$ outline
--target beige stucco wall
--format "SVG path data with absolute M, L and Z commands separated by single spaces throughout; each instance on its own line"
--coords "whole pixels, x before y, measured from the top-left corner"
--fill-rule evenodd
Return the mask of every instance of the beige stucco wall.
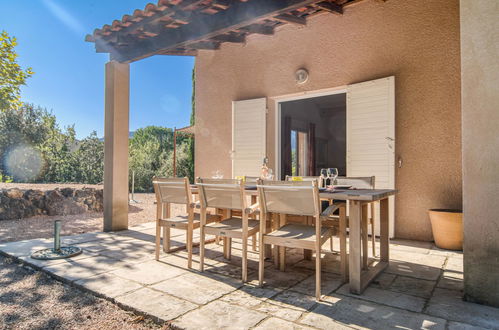
M 344 15 L 323 14 L 310 19 L 305 27 L 289 25 L 282 27 L 275 35 L 250 37 L 246 44 L 224 44 L 219 51 L 203 51 L 196 57 L 196 175 L 211 176 L 212 171 L 221 170 L 227 178 L 231 173 L 231 101 L 268 96 L 267 139 L 267 153 L 274 168 L 275 144 L 275 103 L 270 97 L 334 87 L 394 75 L 396 79 L 396 157 L 403 158 L 403 167 L 396 170 L 396 185 L 400 192 L 396 199 L 396 237 L 426 240 L 432 240 L 430 224 L 426 209 L 440 207 L 461 208 L 461 122 L 460 97 L 459 0 L 410 0 L 390 0 L 386 2 L 367 0 L 346 9 Z M 296 85 L 293 74 L 300 67 L 306 67 L 310 74 L 309 82 L 301 86 Z
M 464 273 L 465 295 L 468 300 L 499 306 L 499 133 L 499 0 L 461 0 L 462 91 L 463 163 L 464 207 Z

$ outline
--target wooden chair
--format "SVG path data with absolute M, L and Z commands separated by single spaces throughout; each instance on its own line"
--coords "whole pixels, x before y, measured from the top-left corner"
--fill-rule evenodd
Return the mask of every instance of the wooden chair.
M 166 253 L 170 251 L 170 229 L 174 228 L 186 231 L 186 245 L 188 253 L 188 268 L 192 268 L 192 258 L 193 230 L 200 227 L 200 214 L 193 212 L 197 204 L 192 202 L 192 195 L 190 190 L 190 186 L 188 178 L 171 178 L 153 177 L 153 184 L 157 201 L 156 240 L 156 253 L 155 258 L 159 261 L 161 234 L 161 228 L 163 228 L 163 249 Z M 171 217 L 171 204 L 182 204 L 186 206 L 187 215 Z M 217 221 L 221 217 L 209 215 L 207 222 Z
M 319 181 L 320 183 L 322 178 L 319 176 L 292 176 L 286 175 L 285 180 L 288 181 L 295 181 L 295 178 L 299 178 L 299 181 L 310 181 L 308 182 L 315 180 L 319 183 Z M 333 237 L 331 237 L 330 242 L 330 250 L 333 251 L 334 251 L 333 241 Z M 323 202 L 327 204 L 325 201 L 321 201 L 321 208 L 325 208 L 322 203 Z
M 247 255 L 248 237 L 256 234 L 259 230 L 258 221 L 248 217 L 258 211 L 258 204 L 254 204 L 248 207 L 244 188 L 245 188 L 243 180 L 223 179 L 205 179 L 197 178 L 197 184 L 199 188 L 201 211 L 201 220 L 200 271 L 204 271 L 204 259 L 205 251 L 204 240 L 206 234 L 219 236 L 224 238 L 224 255 L 228 260 L 230 258 L 231 250 L 231 238 L 238 238 L 242 240 L 242 281 L 247 282 Z M 210 207 L 228 210 L 226 217 L 219 222 L 215 223 L 206 223 L 207 210 Z M 233 210 L 241 211 L 241 217 L 237 218 L 232 215 Z
M 236 177 L 235 179 L 244 179 L 244 184 L 247 185 L 256 185 L 259 178 L 260 177 L 252 176 L 244 176 L 240 177 Z M 257 250 L 257 234 L 251 236 L 252 248 L 253 252 Z M 232 216 L 241 217 L 241 212 L 237 210 L 232 210 Z M 251 205 L 256 204 L 257 200 L 256 196 L 251 196 Z M 257 214 L 255 213 L 250 216 L 250 218 L 256 218 Z
M 344 204 L 330 205 L 325 212 L 321 214 L 319 193 L 317 181 L 267 181 L 259 180 L 258 185 L 260 208 L 260 238 L 259 261 L 259 284 L 263 286 L 264 270 L 264 244 L 272 244 L 285 248 L 299 248 L 313 250 L 316 254 L 316 299 L 320 301 L 321 295 L 321 247 L 336 231 L 334 227 L 322 227 L 323 218 L 328 218 L 338 208 L 344 209 Z M 314 217 L 315 222 L 314 226 L 299 224 L 286 224 L 268 234 L 266 230 L 266 223 L 269 213 L 288 214 Z M 340 263 L 346 263 L 346 249 L 345 254 Z M 343 211 L 341 221 L 345 222 Z M 342 272 L 347 268 L 342 266 Z
M 367 214 L 367 209 L 362 212 L 364 213 L 363 218 L 362 234 L 364 243 L 363 246 L 363 253 L 367 258 L 367 250 L 368 224 L 372 225 L 371 226 L 371 232 L 372 252 L 373 256 L 376 256 L 376 252 L 375 241 L 376 241 L 375 228 L 376 213 L 375 208 L 375 202 L 371 202 L 368 206 L 370 209 L 370 214 Z M 350 185 L 356 189 L 375 189 L 375 176 L 368 177 L 337 177 L 336 181 L 338 185 Z M 347 221 L 348 223 L 348 216 Z

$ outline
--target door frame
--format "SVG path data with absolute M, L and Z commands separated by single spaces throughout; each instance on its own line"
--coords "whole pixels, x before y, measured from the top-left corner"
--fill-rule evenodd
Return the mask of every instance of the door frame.
M 274 171 L 276 179 L 280 179 L 281 175 L 281 140 L 281 103 L 298 100 L 313 98 L 338 94 L 347 93 L 347 85 L 337 87 L 303 92 L 283 95 L 269 98 L 274 100 L 275 110 L 275 124 L 274 128 L 275 134 L 274 139 L 275 137 L 274 145 L 275 143 L 275 169 Z

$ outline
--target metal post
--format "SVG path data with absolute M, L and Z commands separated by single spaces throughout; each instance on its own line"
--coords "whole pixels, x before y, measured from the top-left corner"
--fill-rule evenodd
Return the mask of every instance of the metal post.
M 132 193 L 131 191 L 132 196 L 131 200 L 134 201 L 135 201 L 134 196 L 134 181 L 135 171 L 132 171 Z
M 176 144 L 177 138 L 177 131 L 175 126 L 174 128 L 173 145 L 174 145 L 173 152 L 173 177 L 176 177 L 176 150 L 177 142 Z
M 61 247 L 60 244 L 60 236 L 61 224 L 60 220 L 56 220 L 54 223 L 54 251 L 59 252 Z

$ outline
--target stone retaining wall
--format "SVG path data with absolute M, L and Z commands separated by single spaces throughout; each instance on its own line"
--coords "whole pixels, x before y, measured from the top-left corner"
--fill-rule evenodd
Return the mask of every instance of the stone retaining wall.
M 103 211 L 103 189 L 85 188 L 80 189 L 68 188 L 55 189 L 46 191 L 29 189 L 23 190 L 15 188 L 9 189 L 0 189 L 0 220 L 20 219 L 38 215 L 62 215 L 79 214 L 91 211 Z

